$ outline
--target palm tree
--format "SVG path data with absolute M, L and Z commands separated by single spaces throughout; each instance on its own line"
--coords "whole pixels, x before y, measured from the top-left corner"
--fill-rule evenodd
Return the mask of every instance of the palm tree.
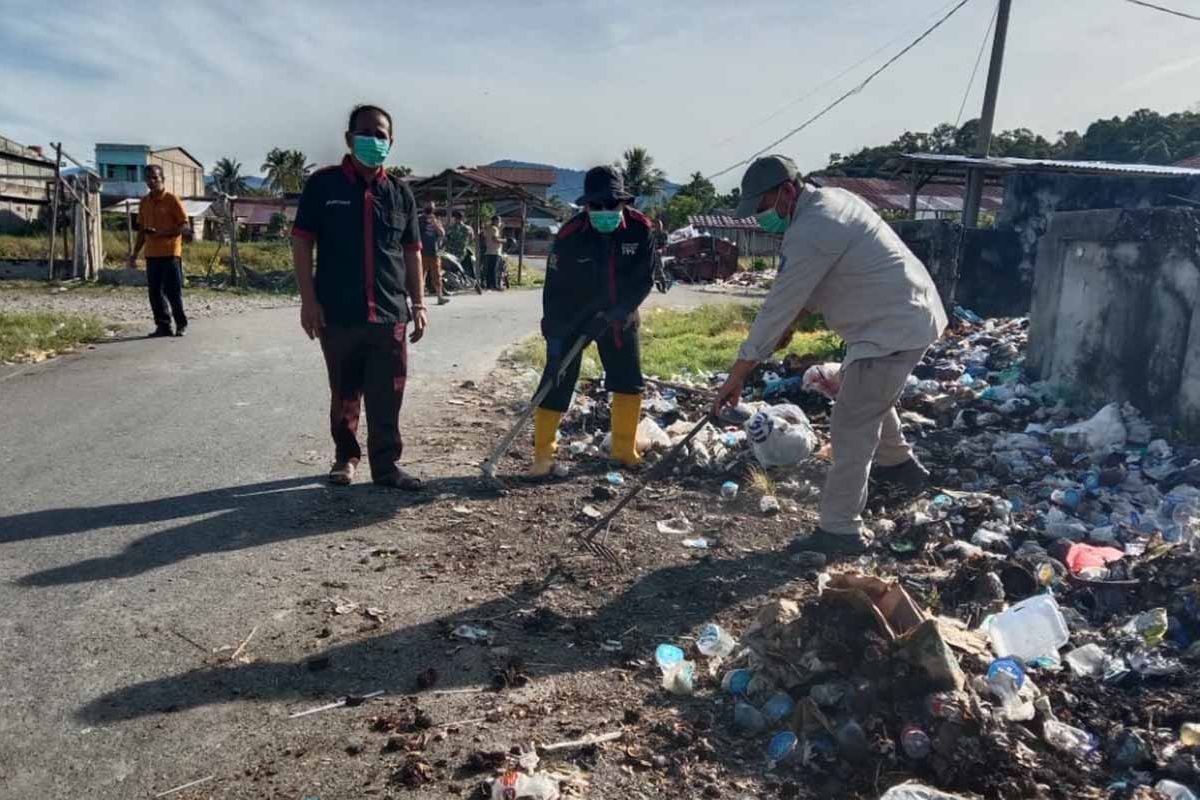
M 391 177 L 403 179 L 413 175 L 413 169 L 407 166 L 401 165 L 399 166 L 393 166 L 386 169 L 387 174 Z
M 296 193 L 301 191 L 307 178 L 315 168 L 315 165 L 308 163 L 306 155 L 302 151 L 296 150 L 287 151 L 287 187 L 284 191 Z
M 613 165 L 621 172 L 624 180 L 626 191 L 645 201 L 651 201 L 661 194 L 666 177 L 664 172 L 654 166 L 654 160 L 643 147 L 633 147 L 623 153 L 623 163 L 619 162 Z
M 281 192 L 286 191 L 290 161 L 289 152 L 277 147 L 269 151 L 261 168 L 265 174 L 270 188 L 275 192 Z
M 219 192 L 232 195 L 238 195 L 245 194 L 248 188 L 245 177 L 240 174 L 242 166 L 236 159 L 226 157 L 218 160 L 213 170 L 214 188 Z

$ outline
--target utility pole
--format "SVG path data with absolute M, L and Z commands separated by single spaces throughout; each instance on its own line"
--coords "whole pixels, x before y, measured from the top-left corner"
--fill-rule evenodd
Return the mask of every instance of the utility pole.
M 999 0 L 995 32 L 983 104 L 974 156 L 984 158 L 989 156 L 998 90 L 1002 68 L 1011 0 Z M 963 215 L 963 226 L 973 228 L 977 225 L 985 173 L 981 168 L 969 168 Z

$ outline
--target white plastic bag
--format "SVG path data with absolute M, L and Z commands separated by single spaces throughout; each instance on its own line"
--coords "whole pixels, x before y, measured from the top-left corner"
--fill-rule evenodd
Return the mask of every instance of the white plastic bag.
M 835 400 L 841 385 L 840 364 L 835 362 L 830 362 L 809 367 L 805 372 L 802 381 L 802 388 L 806 391 L 818 392 L 830 400 Z
M 1122 448 L 1127 442 L 1127 432 L 1119 405 L 1115 403 L 1111 403 L 1100 410 L 1090 419 L 1051 432 L 1051 438 L 1054 443 L 1071 450 L 1079 451 L 1106 452 Z
M 804 412 L 796 406 L 787 404 L 768 407 L 757 412 L 745 425 L 746 434 L 752 445 L 755 456 L 763 467 L 794 465 L 809 457 L 817 446 L 818 440 Z

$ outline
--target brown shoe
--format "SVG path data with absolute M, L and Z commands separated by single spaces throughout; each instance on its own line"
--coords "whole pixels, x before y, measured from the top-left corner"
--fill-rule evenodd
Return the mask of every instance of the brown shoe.
M 336 485 L 350 485 L 353 481 L 356 470 L 356 465 L 351 462 L 336 462 L 331 469 L 329 473 L 329 482 Z
M 403 491 L 412 492 L 420 492 L 423 488 L 423 484 L 421 480 L 401 469 L 397 469 L 396 471 L 385 476 L 373 478 L 373 482 L 378 486 L 398 489 Z

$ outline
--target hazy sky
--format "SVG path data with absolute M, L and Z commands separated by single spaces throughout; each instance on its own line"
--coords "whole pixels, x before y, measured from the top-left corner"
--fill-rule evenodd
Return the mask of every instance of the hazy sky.
M 0 0 L 0 134 L 29 145 L 61 139 L 75 157 L 91 161 L 95 141 L 182 145 L 210 167 L 219 156 L 236 156 L 254 174 L 270 147 L 300 148 L 319 164 L 340 158 L 346 111 L 356 102 L 380 103 L 396 116 L 396 146 L 391 160 L 427 174 L 448 166 L 511 158 L 580 167 L 611 161 L 630 145 L 644 145 L 675 181 L 698 169 L 709 175 L 749 155 L 810 116 L 905 45 L 955 3 L 944 0 L 768 0 L 665 2 L 447 2 L 443 3 L 202 0 L 198 2 L 73 2 Z M 996 127 L 1028 127 L 1047 136 L 1142 107 L 1167 112 L 1188 109 L 1200 102 L 1200 25 L 1116 0 L 1014 0 Z M 995 6 L 993 0 L 971 0 L 956 16 L 859 94 L 781 147 L 807 170 L 824 166 L 829 154 L 887 141 L 904 129 L 923 130 L 956 117 L 971 69 Z M 963 118 L 979 115 L 987 53 Z M 1200 12 L 1199 0 L 1160 0 L 1181 10 Z M 878 49 L 876 55 L 831 85 L 812 91 Z M 728 187 L 741 173 L 737 171 L 718 183 Z

